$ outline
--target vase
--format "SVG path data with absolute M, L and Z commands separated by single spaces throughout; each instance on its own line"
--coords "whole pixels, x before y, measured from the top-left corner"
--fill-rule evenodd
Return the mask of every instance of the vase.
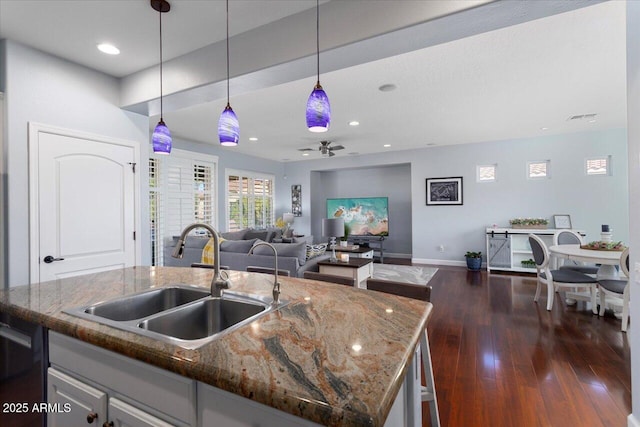
M 482 263 L 482 258 L 480 258 L 466 257 L 467 268 L 472 271 L 478 271 L 481 269 Z
M 528 225 L 518 224 L 513 224 L 510 226 L 514 229 L 547 229 L 547 225 L 545 224 Z

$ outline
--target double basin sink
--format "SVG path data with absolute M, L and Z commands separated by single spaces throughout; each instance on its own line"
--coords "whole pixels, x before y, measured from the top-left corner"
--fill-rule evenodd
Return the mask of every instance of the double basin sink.
M 259 318 L 287 304 L 281 300 L 276 307 L 271 298 L 226 291 L 219 297 L 213 297 L 207 289 L 182 285 L 153 289 L 86 306 L 65 310 L 68 314 L 106 324 L 110 326 L 167 342 L 186 348 L 194 349 Z

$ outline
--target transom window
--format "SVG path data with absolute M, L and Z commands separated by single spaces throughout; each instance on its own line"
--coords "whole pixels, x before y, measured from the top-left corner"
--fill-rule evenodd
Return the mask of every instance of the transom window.
M 527 177 L 530 179 L 541 179 L 550 177 L 550 160 L 545 160 L 541 161 L 533 161 L 527 162 Z
M 476 173 L 477 182 L 492 182 L 496 181 L 497 164 L 493 164 L 491 165 L 478 165 L 477 168 L 477 175 Z
M 599 157 L 589 158 L 585 159 L 585 171 L 587 175 L 611 175 L 611 155 Z

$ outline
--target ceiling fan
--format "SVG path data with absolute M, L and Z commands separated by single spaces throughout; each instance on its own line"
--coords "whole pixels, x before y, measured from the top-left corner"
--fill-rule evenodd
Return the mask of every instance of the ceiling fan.
M 331 157 L 336 154 L 332 152 L 336 150 L 341 150 L 345 148 L 344 146 L 340 145 L 336 145 L 334 146 L 330 145 L 333 141 L 329 141 L 323 140 L 325 141 L 320 141 L 320 145 L 318 148 L 322 155 L 327 157 Z M 311 148 L 303 148 L 298 150 L 303 152 L 316 151 Z

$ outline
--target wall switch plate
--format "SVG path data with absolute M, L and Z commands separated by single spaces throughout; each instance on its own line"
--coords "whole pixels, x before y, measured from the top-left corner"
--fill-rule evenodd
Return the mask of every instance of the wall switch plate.
M 438 248 L 439 252 L 444 252 L 445 250 L 445 249 L 444 245 L 440 245 Z

